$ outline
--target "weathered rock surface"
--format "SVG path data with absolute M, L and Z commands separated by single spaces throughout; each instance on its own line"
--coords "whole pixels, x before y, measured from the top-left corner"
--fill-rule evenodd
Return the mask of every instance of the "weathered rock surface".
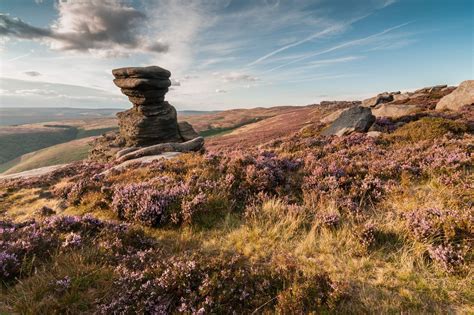
M 342 112 L 338 118 L 327 128 L 320 133 L 323 135 L 342 135 L 354 132 L 367 132 L 368 130 L 375 121 L 375 117 L 372 113 L 370 108 L 360 106 L 356 106 Z
M 463 106 L 468 105 L 474 104 L 474 80 L 468 80 L 461 83 L 458 88 L 457 88 L 451 93 L 445 96 L 437 103 L 436 108 L 438 110 L 443 110 L 447 109 L 456 111 L 461 109 Z
M 177 116 L 176 110 L 171 106 L 169 105 L 163 108 L 153 108 L 146 110 L 146 106 L 139 109 L 133 108 L 117 114 L 119 122 L 120 133 L 125 140 L 128 146 L 143 146 L 166 142 L 178 142 L 182 141 L 178 131 Z M 152 113 L 148 112 L 145 114 L 142 110 L 149 111 L 156 110 Z
M 404 104 L 400 105 L 392 104 L 381 104 L 372 109 L 372 114 L 377 117 L 386 117 L 397 118 L 403 116 L 409 115 L 415 113 L 419 111 L 419 107 L 415 105 L 410 105 Z
M 129 99 L 133 104 L 133 108 L 117 114 L 119 121 L 120 136 L 125 140 L 127 147 L 134 146 L 140 147 L 153 145 L 161 143 L 172 143 L 190 140 L 188 137 L 191 126 L 185 138 L 181 136 L 177 120 L 177 116 L 175 108 L 165 101 L 165 96 L 171 83 L 169 79 L 171 74 L 168 70 L 155 66 L 149 67 L 135 67 L 115 69 L 112 72 L 115 78 L 114 82 Z
M 165 89 L 172 85 L 170 79 L 153 79 L 131 78 L 122 78 L 113 80 L 116 86 L 123 89 L 138 89 L 144 91 L 160 89 Z
M 150 78 L 163 79 L 167 79 L 171 76 L 171 72 L 167 70 L 157 66 L 150 66 L 146 67 L 130 67 L 120 68 L 112 70 L 112 74 L 113 74 L 115 78 Z
M 430 93 L 438 91 L 440 91 L 448 86 L 444 84 L 442 85 L 438 85 L 426 87 L 419 89 L 414 91 L 415 94 L 420 93 Z
M 142 148 L 137 148 L 137 149 L 122 155 L 116 160 L 120 163 L 132 159 L 136 159 L 144 156 L 148 156 L 160 154 L 166 152 L 187 152 L 196 151 L 202 148 L 204 141 L 204 137 L 198 137 L 189 141 L 180 143 L 162 143 Z
M 395 92 L 387 93 L 389 92 L 386 92 L 379 94 L 376 96 L 362 101 L 362 106 L 367 107 L 373 107 L 377 105 L 382 103 L 386 103 L 390 102 L 394 100 L 394 95 L 396 94 L 400 94 L 400 92 Z
M 185 122 L 179 122 L 178 125 L 179 133 L 182 138 L 184 141 L 188 141 L 193 139 L 199 137 L 199 135 L 194 129 L 191 124 L 188 124 L 190 123 L 183 121 Z

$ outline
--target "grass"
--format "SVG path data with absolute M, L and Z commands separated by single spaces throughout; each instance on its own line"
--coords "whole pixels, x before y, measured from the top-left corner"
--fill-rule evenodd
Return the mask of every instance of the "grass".
M 406 237 L 405 223 L 397 219 L 399 211 L 449 198 L 450 191 L 437 189 L 435 183 L 428 182 L 411 187 L 411 191 L 416 191 L 416 195 L 395 193 L 388 197 L 382 208 L 373 209 L 370 217 L 378 232 L 375 244 L 369 248 L 361 245 L 357 233 L 359 223 L 345 216 L 341 225 L 336 228 L 327 228 L 315 217 L 315 213 L 333 212 L 332 206 L 320 206 L 315 209 L 314 205 L 308 204 L 296 209 L 280 199 L 270 199 L 250 210 L 255 214 L 245 219 L 230 214 L 222 217 L 211 229 L 203 229 L 198 226 L 191 226 L 181 229 L 145 229 L 147 234 L 156 238 L 167 252 L 178 254 L 187 250 L 200 250 L 205 252 L 222 251 L 241 253 L 251 261 L 265 261 L 276 267 L 286 265 L 285 261 L 291 257 L 297 269 L 309 274 L 325 270 L 332 279 L 345 285 L 350 297 L 339 305 L 337 313 L 342 314 L 360 313 L 383 314 L 404 312 L 437 314 L 446 313 L 471 313 L 474 294 L 472 286 L 472 270 L 463 276 L 446 274 L 425 260 L 424 253 L 427 246 Z M 71 313 L 87 311 L 95 299 L 105 296 L 111 288 L 113 276 L 112 271 L 94 262 L 93 251 L 54 258 L 54 265 L 49 265 L 28 279 L 20 282 L 9 291 L 6 297 L 7 304 L 19 313 L 48 313 L 52 310 Z M 72 278 L 73 288 L 66 296 L 52 295 L 48 288 L 49 283 L 67 275 Z M 67 214 L 83 214 L 91 211 L 100 217 L 104 216 L 101 211 L 93 207 L 95 196 L 91 195 L 83 205 L 66 209 Z M 33 194 L 26 191 L 24 195 L 15 197 L 14 202 L 21 208 L 21 200 Z M 32 205 L 31 200 L 25 199 L 23 205 Z M 29 216 L 35 213 L 30 209 Z M 22 219 L 27 217 L 23 212 Z

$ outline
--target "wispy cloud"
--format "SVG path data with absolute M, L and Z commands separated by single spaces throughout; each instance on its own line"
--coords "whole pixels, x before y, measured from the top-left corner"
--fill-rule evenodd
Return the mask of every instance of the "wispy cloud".
M 345 42 L 329 48 L 309 54 L 300 58 L 293 60 L 289 62 L 270 69 L 264 72 L 266 73 L 271 72 L 276 70 L 304 60 L 328 53 L 345 48 L 363 44 L 369 42 L 369 41 L 388 33 L 406 26 L 412 22 L 407 22 L 384 30 L 378 33 L 362 38 Z
M 252 66 L 257 64 L 277 54 L 293 47 L 295 47 L 307 42 L 335 32 L 339 31 L 344 27 L 341 25 L 335 25 L 313 34 L 301 40 L 288 44 L 269 53 L 255 60 L 247 65 L 248 66 Z

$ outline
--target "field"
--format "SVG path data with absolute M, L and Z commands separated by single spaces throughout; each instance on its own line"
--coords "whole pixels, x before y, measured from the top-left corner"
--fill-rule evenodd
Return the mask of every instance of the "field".
M 426 110 L 422 113 L 393 120 L 381 119 L 376 122 L 387 129 L 376 140 L 363 133 L 339 137 L 319 135 L 326 126 L 315 120 L 331 111 L 308 106 L 238 128 L 221 137 L 209 137 L 206 154 L 189 153 L 172 160 L 162 160 L 143 166 L 136 164 L 106 175 L 99 174 L 108 166 L 100 163 L 75 163 L 39 178 L 0 181 L 3 237 L 0 275 L 5 283 L 0 310 L 6 313 L 181 313 L 382 314 L 400 313 L 419 314 L 474 313 L 472 195 L 474 182 L 471 151 L 474 139 L 472 109 L 455 113 Z M 284 134 L 270 138 L 270 131 L 279 132 L 285 126 Z

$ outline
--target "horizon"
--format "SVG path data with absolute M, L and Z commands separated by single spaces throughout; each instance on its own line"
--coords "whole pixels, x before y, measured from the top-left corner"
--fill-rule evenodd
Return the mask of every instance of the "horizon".
M 0 107 L 5 108 L 39 108 L 122 109 L 132 106 L 112 81 L 111 69 L 127 66 L 159 65 L 171 71 L 173 85 L 165 98 L 180 111 L 209 111 L 280 106 L 305 106 L 327 100 L 361 100 L 384 91 L 406 91 L 437 84 L 458 85 L 461 81 L 473 78 L 473 25 L 471 1 L 384 0 L 344 1 L 231 1 L 120 1 L 72 0 L 59 2 L 51 0 L 11 1 L 0 2 Z

